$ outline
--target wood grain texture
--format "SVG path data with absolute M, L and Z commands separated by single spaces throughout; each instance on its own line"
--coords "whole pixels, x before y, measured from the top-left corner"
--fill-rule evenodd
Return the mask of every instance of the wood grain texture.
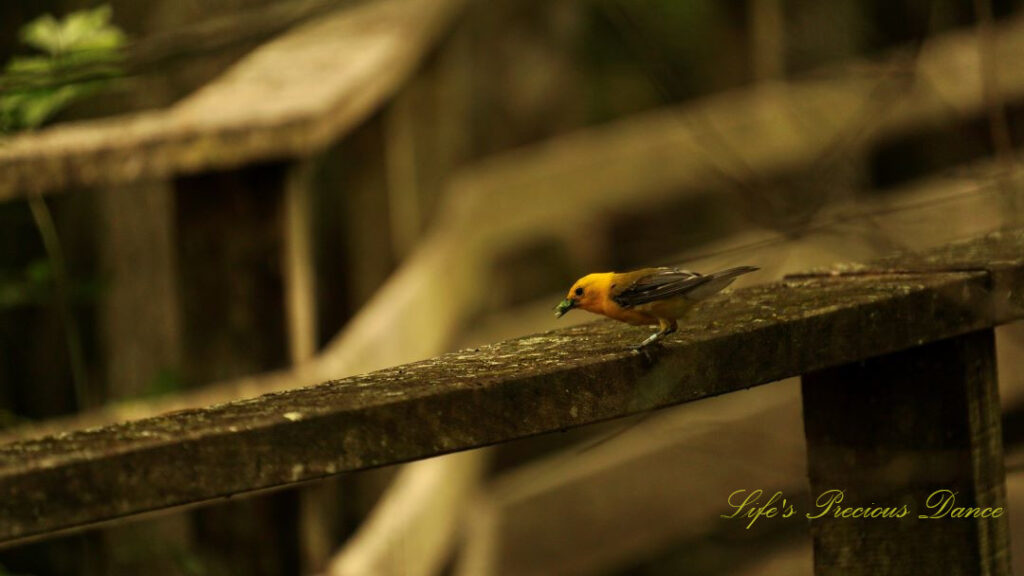
M 803 384 L 804 412 L 812 500 L 816 504 L 807 513 L 824 516 L 811 520 L 816 574 L 877 575 L 955 574 L 1010 575 L 1007 504 L 993 330 L 985 330 L 806 375 Z M 897 517 L 857 518 L 835 516 L 842 508 L 891 509 Z M 997 518 L 956 517 L 944 506 L 999 510 Z

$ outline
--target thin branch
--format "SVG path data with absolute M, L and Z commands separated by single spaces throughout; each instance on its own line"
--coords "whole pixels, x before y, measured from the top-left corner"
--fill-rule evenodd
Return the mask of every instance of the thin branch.
M 70 307 L 70 286 L 63 253 L 53 218 L 44 198 L 38 194 L 31 194 L 28 202 L 33 219 L 41 237 L 53 275 L 54 285 L 54 304 L 63 328 L 68 352 L 77 407 L 81 410 L 94 407 L 93 399 L 88 386 L 87 374 L 79 329 L 73 312 Z

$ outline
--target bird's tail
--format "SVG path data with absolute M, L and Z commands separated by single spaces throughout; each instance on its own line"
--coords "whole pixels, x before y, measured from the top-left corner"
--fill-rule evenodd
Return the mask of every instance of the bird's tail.
M 759 268 L 751 266 L 740 266 L 716 272 L 706 276 L 709 280 L 696 287 L 691 291 L 687 293 L 687 297 L 697 300 L 704 299 L 722 290 L 728 286 L 738 277 L 745 274 L 759 270 Z

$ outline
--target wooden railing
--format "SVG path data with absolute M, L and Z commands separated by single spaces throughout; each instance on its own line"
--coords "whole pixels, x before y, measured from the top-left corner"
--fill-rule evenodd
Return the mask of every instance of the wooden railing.
M 641 332 L 608 321 L 522 338 L 315 386 L 232 403 L 0 446 L 0 537 L 6 542 L 40 537 L 56 531 L 173 506 L 179 506 L 556 431 L 744 389 L 794 375 L 804 375 L 804 404 L 812 491 L 847 487 L 851 496 L 877 502 L 922 504 L 932 490 L 951 489 L 962 507 L 1006 507 L 992 328 L 1024 316 L 1024 230 L 1011 230 L 926 253 L 893 257 L 880 262 L 790 276 L 782 281 L 740 290 L 700 306 L 664 348 L 636 354 L 629 347 Z M 902 523 L 827 518 L 812 522 L 818 570 L 870 574 L 884 566 L 891 573 L 936 573 L 957 565 L 963 573 L 1009 574 L 1006 517 L 924 521 L 913 515 Z
M 69 125 L 11 139 L 0 150 L 0 199 L 22 196 L 32 191 L 47 192 L 77 187 L 121 185 L 243 166 L 262 161 L 303 158 L 321 151 L 376 110 L 400 87 L 461 8 L 462 0 L 429 0 L 425 2 L 383 0 L 352 8 L 345 7 L 291 30 L 257 49 L 218 80 L 168 109 Z

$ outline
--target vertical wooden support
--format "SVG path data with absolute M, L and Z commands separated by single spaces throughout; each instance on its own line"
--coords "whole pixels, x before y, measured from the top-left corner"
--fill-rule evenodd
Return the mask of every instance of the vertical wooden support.
M 416 90 L 417 82 L 413 79 L 405 90 L 399 93 L 384 114 L 385 129 L 387 142 L 385 147 L 388 201 L 389 206 L 391 241 L 394 251 L 400 256 L 405 256 L 412 251 L 422 231 L 424 220 L 423 194 L 419 162 L 421 153 L 417 148 L 416 127 L 420 118 L 429 117 L 420 113 L 428 107 L 423 105 Z
M 167 182 L 109 188 L 98 195 L 101 224 L 98 231 L 104 282 L 100 312 L 106 371 L 106 397 L 115 399 L 140 396 L 152 391 L 156 380 L 178 370 L 181 360 L 180 302 L 176 284 L 177 263 L 174 239 L 174 198 L 172 186 Z
M 811 517 L 816 574 L 876 575 L 961 574 L 1010 575 L 1005 485 L 993 331 L 986 330 L 807 375 L 803 379 L 804 414 L 812 499 L 807 512 Z M 959 509 L 980 510 L 985 517 L 962 517 Z
M 785 74 L 785 15 L 781 0 L 747 0 L 747 11 L 749 15 L 751 72 L 754 80 L 760 82 L 782 79 Z
M 383 165 L 389 217 L 388 224 L 393 252 L 400 259 L 409 255 L 416 247 L 429 225 L 448 177 L 470 154 L 471 102 L 468 72 L 473 66 L 470 60 L 472 47 L 468 33 L 464 27 L 457 27 L 451 38 L 436 52 L 427 56 L 417 74 L 411 77 L 382 112 L 380 117 L 383 142 Z
M 276 369 L 288 364 L 287 323 L 283 305 L 286 273 L 282 268 L 285 235 L 282 216 L 288 168 L 286 164 L 251 165 L 239 170 L 184 177 L 176 180 L 177 217 L 183 340 L 183 369 L 187 382 L 194 385 Z M 212 565 L 224 565 L 227 572 L 257 576 L 298 572 L 298 547 L 295 541 L 297 506 L 294 492 L 285 492 L 193 511 L 197 554 Z
M 396 258 L 390 239 L 390 224 L 386 172 L 383 159 L 386 139 L 382 116 L 378 115 L 326 152 L 322 172 L 324 193 L 317 196 L 317 226 L 322 232 L 323 246 L 319 246 L 318 272 L 319 292 L 331 296 L 321 301 L 322 313 L 333 320 L 321 329 L 323 334 L 334 333 L 368 301 L 394 269 Z
M 284 185 L 284 218 L 283 276 L 290 358 L 294 365 L 310 360 L 316 352 L 317 344 L 316 281 L 313 251 L 312 194 L 313 179 L 316 162 L 312 160 L 298 160 L 287 168 Z
M 177 382 L 182 357 L 179 292 L 176 280 L 177 256 L 175 241 L 175 198 L 172 183 L 159 181 L 105 189 L 97 193 L 98 217 L 98 245 L 104 283 L 99 310 L 101 339 L 104 356 L 106 388 L 101 392 L 107 400 L 137 397 L 156 392 L 169 392 Z M 178 513 L 133 524 L 108 528 L 103 533 L 105 544 L 102 555 L 107 563 L 103 571 L 146 573 L 157 575 L 177 573 L 174 559 L 189 547 L 192 539 L 190 520 L 188 514 Z
M 287 167 L 284 182 L 284 239 L 282 264 L 285 307 L 290 359 L 293 365 L 299 365 L 312 359 L 318 347 L 318 331 L 316 277 L 314 250 L 313 199 L 319 158 L 297 160 Z M 337 503 L 339 499 L 338 480 L 330 479 L 297 489 L 298 561 L 302 573 L 317 573 L 326 566 L 334 547 L 339 513 Z
M 444 573 L 444 567 L 458 538 L 459 526 L 468 502 L 477 489 L 488 462 L 486 450 L 472 450 L 406 464 L 382 496 L 365 522 L 334 558 L 325 572 L 326 576 L 396 575 L 410 576 L 429 576 Z
M 197 384 L 280 368 L 288 364 L 285 321 L 282 303 L 283 281 L 281 250 L 283 242 L 281 211 L 286 166 L 282 164 L 253 165 L 241 170 L 184 177 L 176 181 L 178 239 L 177 244 L 180 265 L 184 372 L 188 383 Z

